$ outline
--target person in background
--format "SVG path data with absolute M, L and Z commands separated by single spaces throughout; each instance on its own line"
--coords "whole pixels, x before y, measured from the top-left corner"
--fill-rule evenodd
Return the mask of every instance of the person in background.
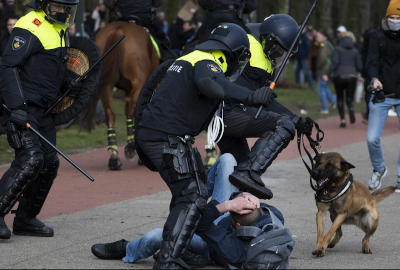
M 336 109 L 336 97 L 332 93 L 328 87 L 329 81 L 329 77 L 325 76 L 331 64 L 331 56 L 334 48 L 332 44 L 328 41 L 328 35 L 324 32 L 319 31 L 316 36 L 316 40 L 319 42 L 320 46 L 318 56 L 318 63 L 317 67 L 318 73 L 318 92 L 321 103 L 321 108 L 319 112 L 322 114 L 329 114 L 328 100 L 332 105 L 332 109 Z
M 19 17 L 14 15 L 10 15 L 7 20 L 7 30 L 2 32 L 0 39 L 0 57 L 1 57 L 6 48 L 7 44 L 8 44 L 9 38 L 13 29 L 15 24 L 16 24 L 19 19 Z
M 171 43 L 171 48 L 177 55 L 181 55 L 181 52 L 188 39 L 190 39 L 195 33 L 196 29 L 196 25 L 191 21 L 184 21 L 180 18 L 178 17 L 172 24 L 170 27 L 168 35 L 170 39 Z
M 382 90 L 385 97 L 383 101 L 376 102 L 375 98 L 375 94 L 372 94 L 369 104 L 369 113 L 367 133 L 367 144 L 371 161 L 373 168 L 373 172 L 369 184 L 369 190 L 375 190 L 380 188 L 382 179 L 386 176 L 387 170 L 381 144 L 381 137 L 388 114 L 389 110 L 394 106 L 400 123 L 400 85 L 399 81 L 400 73 L 400 53 L 398 49 L 400 46 L 400 0 L 391 0 L 386 12 L 386 16 L 382 20 L 381 27 L 371 34 L 368 46 L 368 52 L 366 62 L 367 75 L 374 89 L 378 88 Z M 397 163 L 397 170 L 396 193 L 400 193 L 400 153 Z M 382 44 L 385 44 L 385 50 L 381 51 Z
M 103 4 L 96 6 L 96 7 L 92 13 L 91 17 L 94 21 L 94 27 L 93 31 L 96 33 L 98 32 L 101 27 L 101 22 L 104 21 L 105 21 L 106 7 L 104 4 Z
M 332 63 L 323 78 L 325 82 L 332 76 L 337 98 L 337 106 L 341 122 L 340 127 L 345 129 L 346 123 L 344 109 L 344 102 L 346 103 L 349 113 L 350 123 L 354 124 L 356 120 L 355 118 L 354 105 L 354 97 L 358 78 L 357 74 L 362 71 L 362 63 L 360 55 L 358 51 L 355 47 L 355 38 L 352 32 L 342 33 L 342 37 L 338 42 L 338 44 L 335 48 L 332 55 Z
M 314 89 L 312 76 L 309 69 L 309 55 L 311 47 L 311 44 L 306 32 L 308 28 L 304 28 L 304 29 L 299 39 L 298 51 L 295 55 L 295 59 L 297 62 L 295 72 L 295 77 L 296 83 L 298 83 L 302 85 L 302 80 L 300 79 L 301 71 L 303 71 L 303 73 L 306 78 L 307 79 L 310 90 Z

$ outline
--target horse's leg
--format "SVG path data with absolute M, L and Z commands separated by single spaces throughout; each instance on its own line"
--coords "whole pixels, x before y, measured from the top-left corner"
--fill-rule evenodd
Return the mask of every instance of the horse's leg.
M 132 83 L 132 88 L 130 92 L 126 94 L 125 105 L 125 112 L 127 121 L 126 126 L 127 124 L 127 144 L 125 148 L 125 156 L 127 160 L 133 161 L 136 155 L 136 151 L 134 133 L 135 128 L 134 125 L 134 114 L 137 102 L 138 96 L 142 87 L 144 83 L 142 80 L 134 80 L 130 83 Z
M 112 108 L 113 89 L 114 85 L 110 83 L 99 86 L 102 87 L 101 92 L 101 98 L 103 106 L 105 112 L 106 124 L 108 128 L 108 150 L 110 157 L 108 166 L 110 170 L 120 170 L 122 164 L 118 156 L 118 149 L 116 137 L 116 133 L 114 128 L 115 126 L 115 114 Z

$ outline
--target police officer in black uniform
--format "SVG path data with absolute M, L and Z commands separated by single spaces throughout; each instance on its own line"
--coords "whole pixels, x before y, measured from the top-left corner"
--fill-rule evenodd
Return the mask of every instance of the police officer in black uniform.
M 237 24 L 243 28 L 245 28 L 244 14 L 248 14 L 255 10 L 258 5 L 257 0 L 198 0 L 198 4 L 206 11 L 206 17 L 202 25 L 198 31 L 197 35 L 198 43 L 201 43 L 207 40 L 212 30 L 220 24 L 228 22 Z
M 223 119 L 225 127 L 224 135 L 218 145 L 222 153 L 230 153 L 234 155 L 239 165 L 230 177 L 230 181 L 236 186 L 249 192 L 262 199 L 271 199 L 273 195 L 272 191 L 265 186 L 261 179 L 262 175 L 281 151 L 285 148 L 294 137 L 296 128 L 305 128 L 303 132 L 307 134 L 311 134 L 312 120 L 308 118 L 303 119 L 293 113 L 274 98 L 268 106 L 264 108 L 258 119 L 254 119 L 257 109 L 248 107 L 244 104 L 227 104 L 224 109 Z M 280 66 L 298 33 L 298 24 L 293 18 L 285 14 L 277 14 L 266 18 L 263 23 L 247 24 L 247 28 L 252 33 L 248 35 L 250 43 L 251 60 L 235 83 L 253 91 L 267 84 L 268 80 L 272 80 L 273 71 Z M 250 151 L 246 138 L 255 137 L 259 138 Z M 297 47 L 291 53 L 296 53 Z
M 224 24 L 217 27 L 212 33 L 207 41 L 197 46 L 195 51 L 176 60 L 168 69 L 165 76 L 146 107 L 141 111 L 141 119 L 137 126 L 136 140 L 140 159 L 152 170 L 158 171 L 171 190 L 173 196 L 170 206 L 170 213 L 164 226 L 162 246 L 155 263 L 154 268 L 176 269 L 188 267 L 182 257 L 194 233 L 196 226 L 206 210 L 207 198 L 207 190 L 202 182 L 198 181 L 192 157 L 189 152 L 191 139 L 207 127 L 213 115 L 223 100 L 232 103 L 243 103 L 249 106 L 267 105 L 274 97 L 271 89 L 265 87 L 253 91 L 229 82 L 237 78 L 250 58 L 249 43 L 246 33 L 240 26 L 233 24 Z M 197 156 L 197 164 L 201 164 L 201 157 Z
M 176 58 L 176 57 L 172 51 L 170 51 L 170 42 L 165 33 L 163 29 L 162 23 L 156 19 L 156 12 L 155 8 L 161 7 L 163 0 L 118 0 L 114 1 L 114 5 L 113 9 L 115 17 L 115 20 L 119 20 L 126 21 L 139 19 L 141 21 L 137 22 L 137 23 L 145 27 L 149 30 L 151 34 L 158 42 L 162 46 L 161 51 L 161 57 L 163 61 L 167 59 Z M 136 18 L 132 17 L 133 14 Z
M 34 133 L 27 129 L 27 122 L 52 143 L 56 145 L 56 131 L 52 115 L 44 116 L 49 101 L 55 100 L 59 91 L 71 88 L 70 97 L 76 97 L 79 93 L 81 85 L 75 84 L 73 80 L 66 76 L 65 60 L 67 60 L 65 44 L 65 35 L 67 27 L 73 24 L 77 6 L 79 0 L 37 0 L 28 4 L 33 10 L 19 20 L 13 30 L 0 64 L 1 82 L 1 92 L 5 105 L 12 111 L 7 120 L 0 124 L 7 126 L 7 138 L 9 143 L 15 150 L 15 159 L 0 180 L 0 239 L 10 239 L 11 233 L 4 221 L 4 216 L 8 214 L 18 200 L 19 204 L 13 224 L 13 233 L 17 235 L 25 235 L 51 237 L 54 233 L 52 228 L 47 226 L 35 217 L 39 214 L 57 174 L 59 163 L 57 153 L 44 142 Z

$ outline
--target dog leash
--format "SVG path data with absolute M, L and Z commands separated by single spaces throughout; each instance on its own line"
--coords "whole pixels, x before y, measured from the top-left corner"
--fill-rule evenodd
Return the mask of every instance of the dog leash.
M 297 138 L 298 150 L 303 162 L 305 165 L 310 175 L 310 184 L 311 188 L 315 191 L 317 191 L 317 189 L 313 186 L 312 181 L 312 168 L 314 167 L 314 163 L 310 153 L 309 152 L 306 148 L 304 142 L 304 127 L 306 122 L 305 118 L 301 118 L 302 124 L 298 129 L 297 134 Z M 320 144 L 322 141 L 324 137 L 324 132 L 320 129 L 318 124 L 317 123 L 313 121 L 313 128 L 315 125 L 315 127 L 317 131 L 316 137 L 316 141 L 310 137 L 312 136 L 307 134 L 306 137 L 308 140 L 312 149 L 313 149 L 316 155 L 322 153 Z M 306 153 L 310 160 L 311 164 L 311 169 L 308 165 L 303 158 L 301 151 L 301 142 L 303 145 L 303 147 Z M 319 135 L 322 134 L 321 136 Z

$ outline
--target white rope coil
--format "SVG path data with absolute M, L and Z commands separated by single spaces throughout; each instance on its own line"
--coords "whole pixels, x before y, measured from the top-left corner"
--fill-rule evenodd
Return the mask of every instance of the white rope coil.
M 205 149 L 211 149 L 215 148 L 217 143 L 222 139 L 224 131 L 223 110 L 223 104 L 222 102 L 218 109 L 215 113 L 208 127 L 207 134 L 207 143 L 208 143 L 205 147 Z

